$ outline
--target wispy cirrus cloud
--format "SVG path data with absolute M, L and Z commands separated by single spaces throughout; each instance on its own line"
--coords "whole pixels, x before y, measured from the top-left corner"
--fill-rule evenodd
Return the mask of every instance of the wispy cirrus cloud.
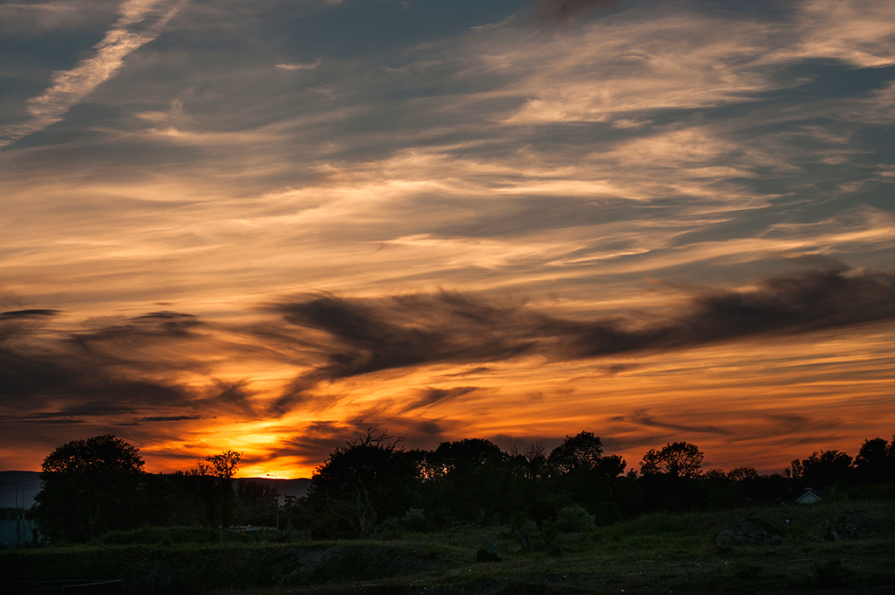
M 0 129 L 0 147 L 10 144 L 61 120 L 65 113 L 91 93 L 101 84 L 114 76 L 123 65 L 125 58 L 134 51 L 157 38 L 168 23 L 188 0 L 124 0 L 119 8 L 119 19 L 95 47 L 96 55 L 81 61 L 71 69 L 53 73 L 51 80 L 52 85 L 42 94 L 28 100 L 28 109 L 31 119 L 23 123 L 9 124 Z
M 895 25 L 890 4 L 884 0 L 808 0 L 801 3 L 795 18 L 795 23 L 800 33 L 794 46 L 782 52 L 783 56 L 806 58 L 824 57 L 837 59 L 857 67 L 868 68 L 888 66 L 895 63 Z
M 289 71 L 314 70 L 320 65 L 320 59 L 318 59 L 311 63 L 285 63 L 277 64 L 274 66 L 278 69 Z

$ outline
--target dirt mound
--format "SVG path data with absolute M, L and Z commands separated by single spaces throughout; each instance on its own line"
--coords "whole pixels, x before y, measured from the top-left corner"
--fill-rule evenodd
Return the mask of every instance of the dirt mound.
M 717 535 L 715 542 L 719 545 L 749 545 L 778 543 L 782 542 L 782 537 L 769 531 L 759 522 L 755 520 L 741 519 L 736 527 L 723 531 Z

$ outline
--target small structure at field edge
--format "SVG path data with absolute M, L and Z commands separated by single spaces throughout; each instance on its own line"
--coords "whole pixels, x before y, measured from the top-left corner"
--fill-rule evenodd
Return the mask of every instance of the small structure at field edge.
M 810 488 L 806 488 L 805 493 L 796 500 L 797 503 L 804 504 L 813 504 L 821 501 L 822 497 L 817 493 Z

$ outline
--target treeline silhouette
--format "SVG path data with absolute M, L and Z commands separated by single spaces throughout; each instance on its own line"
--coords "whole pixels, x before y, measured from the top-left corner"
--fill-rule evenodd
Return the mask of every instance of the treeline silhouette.
M 826 498 L 895 499 L 895 435 L 890 443 L 881 438 L 865 440 L 855 458 L 836 450 L 821 450 L 794 462 L 783 472 L 761 476 L 753 467 L 702 470 L 703 453 L 693 444 L 677 441 L 647 452 L 635 471 L 618 455 L 606 454 L 600 437 L 585 431 L 570 437 L 549 453 L 540 442 L 523 451 L 504 451 L 488 440 L 475 438 L 443 443 L 434 450 L 404 449 L 404 439 L 370 428 L 365 435 L 336 448 L 315 472 L 306 498 L 287 497 L 281 506 L 274 486 L 242 480 L 233 485 L 241 454 L 230 450 L 199 461 L 196 468 L 171 474 L 148 474 L 136 448 L 111 434 L 70 442 L 47 456 L 42 467 L 43 490 L 36 496 L 35 518 L 43 535 L 51 542 L 85 542 L 112 530 L 126 530 L 146 526 L 200 526 L 226 528 L 232 525 L 280 526 L 320 539 L 365 537 L 382 530 L 425 531 L 466 525 L 511 524 L 516 527 L 532 522 L 552 530 L 568 530 L 581 521 L 601 526 L 654 511 L 676 512 L 791 503 L 809 488 Z

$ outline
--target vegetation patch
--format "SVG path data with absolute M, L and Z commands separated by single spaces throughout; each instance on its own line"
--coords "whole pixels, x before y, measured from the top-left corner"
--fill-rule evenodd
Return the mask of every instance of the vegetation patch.
M 807 593 L 822 589 L 827 593 L 877 593 L 895 583 L 891 560 L 895 558 L 895 503 L 854 503 L 850 502 L 761 512 L 749 508 L 724 512 L 658 513 L 593 530 L 570 545 L 559 541 L 562 556 L 546 546 L 521 548 L 521 542 L 504 536 L 515 533 L 512 525 L 489 527 L 470 526 L 417 533 L 386 541 L 373 539 L 317 541 L 293 533 L 288 543 L 275 543 L 254 537 L 217 531 L 220 540 L 209 543 L 211 532 L 171 527 L 167 532 L 141 529 L 114 534 L 88 544 L 0 552 L 0 572 L 7 580 L 124 578 L 132 595 L 205 593 L 265 595 L 359 593 L 451 594 L 490 595 L 497 593 L 648 593 L 670 591 L 693 593 Z M 769 525 L 799 528 L 772 547 L 751 545 L 722 549 L 713 542 L 719 527 L 730 526 L 745 518 L 762 520 Z M 858 513 L 874 530 L 838 543 L 810 537 L 828 525 Z M 532 541 L 546 528 L 525 527 Z

